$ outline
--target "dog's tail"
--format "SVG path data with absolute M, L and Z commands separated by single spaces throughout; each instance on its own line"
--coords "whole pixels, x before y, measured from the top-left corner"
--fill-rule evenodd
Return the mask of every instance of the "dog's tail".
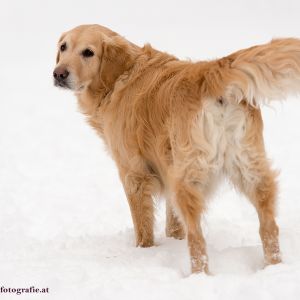
M 256 46 L 239 51 L 221 59 L 214 61 L 208 63 L 202 82 L 204 91 L 211 96 L 220 97 L 224 97 L 230 101 L 235 101 L 239 102 L 243 100 L 247 101 L 251 105 L 256 106 L 274 100 L 280 100 L 292 95 L 300 93 L 300 39 L 286 38 L 288 39 L 279 39 L 273 40 L 268 44 Z

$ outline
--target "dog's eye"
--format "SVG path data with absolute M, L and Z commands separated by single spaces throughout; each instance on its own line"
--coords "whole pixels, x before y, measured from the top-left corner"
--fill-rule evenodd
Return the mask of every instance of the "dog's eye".
M 92 57 L 94 54 L 94 52 L 89 49 L 86 49 L 82 51 L 82 55 L 85 57 Z
M 62 52 L 66 50 L 67 46 L 66 47 L 66 43 L 63 43 L 60 47 L 60 49 Z

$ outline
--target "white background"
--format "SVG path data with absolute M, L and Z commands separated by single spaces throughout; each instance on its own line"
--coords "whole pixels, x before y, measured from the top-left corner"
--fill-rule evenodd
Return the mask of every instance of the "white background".
M 104 150 L 102 143 L 78 111 L 75 97 L 69 92 L 59 90 L 53 87 L 52 74 L 55 62 L 57 40 L 62 32 L 83 23 L 99 23 L 116 31 L 138 45 L 149 42 L 156 48 L 186 59 L 198 60 L 220 57 L 242 48 L 269 41 L 272 37 L 300 37 L 300 2 L 271 0 L 233 1 L 73 1 L 69 0 L 35 1 L 0 0 L 0 241 L 0 287 L 49 287 L 50 295 L 25 295 L 0 294 L 0 299 L 133 299 L 299 299 L 300 295 L 300 181 L 300 101 L 292 99 L 263 108 L 266 147 L 275 167 L 281 169 L 278 220 L 281 229 L 280 238 L 284 263 L 263 269 L 263 257 L 258 232 L 258 221 L 254 210 L 242 196 L 238 195 L 227 186 L 221 188 L 209 206 L 205 219 L 205 231 L 211 270 L 215 276 L 190 275 L 188 252 L 185 241 L 176 241 L 164 237 L 164 201 L 157 203 L 156 247 L 145 249 L 134 248 L 134 235 L 128 206 L 113 163 Z

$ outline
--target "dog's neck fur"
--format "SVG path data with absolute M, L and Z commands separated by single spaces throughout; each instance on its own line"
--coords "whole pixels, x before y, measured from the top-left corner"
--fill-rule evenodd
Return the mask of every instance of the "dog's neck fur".
M 92 117 L 100 106 L 103 101 L 103 100 L 109 92 L 105 89 L 100 89 L 96 92 L 93 92 L 93 91 L 89 86 L 83 93 L 77 94 L 77 97 L 80 109 L 82 113 L 88 116 Z
M 118 71 L 118 76 L 115 77 L 113 82 L 109 85 L 105 84 L 101 76 L 93 82 L 83 91 L 76 95 L 79 103 L 80 111 L 88 117 L 89 124 L 104 138 L 103 133 L 104 124 L 103 122 L 106 109 L 110 102 L 112 93 L 116 90 L 116 84 L 122 82 L 122 77 L 127 83 L 127 79 L 132 76 L 136 79 L 144 73 L 145 68 L 154 65 L 161 65 L 171 61 L 178 60 L 177 58 L 166 53 L 163 53 L 153 48 L 148 44 L 141 48 L 134 44 L 130 43 L 128 48 L 126 48 L 126 54 L 123 59 L 125 62 Z M 112 65 L 112 70 L 116 69 L 116 65 Z

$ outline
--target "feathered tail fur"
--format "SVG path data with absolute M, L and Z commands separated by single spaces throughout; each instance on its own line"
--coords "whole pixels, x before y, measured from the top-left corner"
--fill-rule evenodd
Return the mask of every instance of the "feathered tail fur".
M 245 99 L 250 105 L 257 106 L 263 103 L 266 103 L 272 100 L 281 100 L 290 95 L 294 95 L 300 92 L 300 39 L 286 38 L 288 39 L 279 39 L 273 40 L 268 44 L 256 46 L 239 51 L 221 59 L 210 63 L 204 74 L 204 90 L 212 96 L 222 96 L 231 101 L 235 101 L 239 102 Z

